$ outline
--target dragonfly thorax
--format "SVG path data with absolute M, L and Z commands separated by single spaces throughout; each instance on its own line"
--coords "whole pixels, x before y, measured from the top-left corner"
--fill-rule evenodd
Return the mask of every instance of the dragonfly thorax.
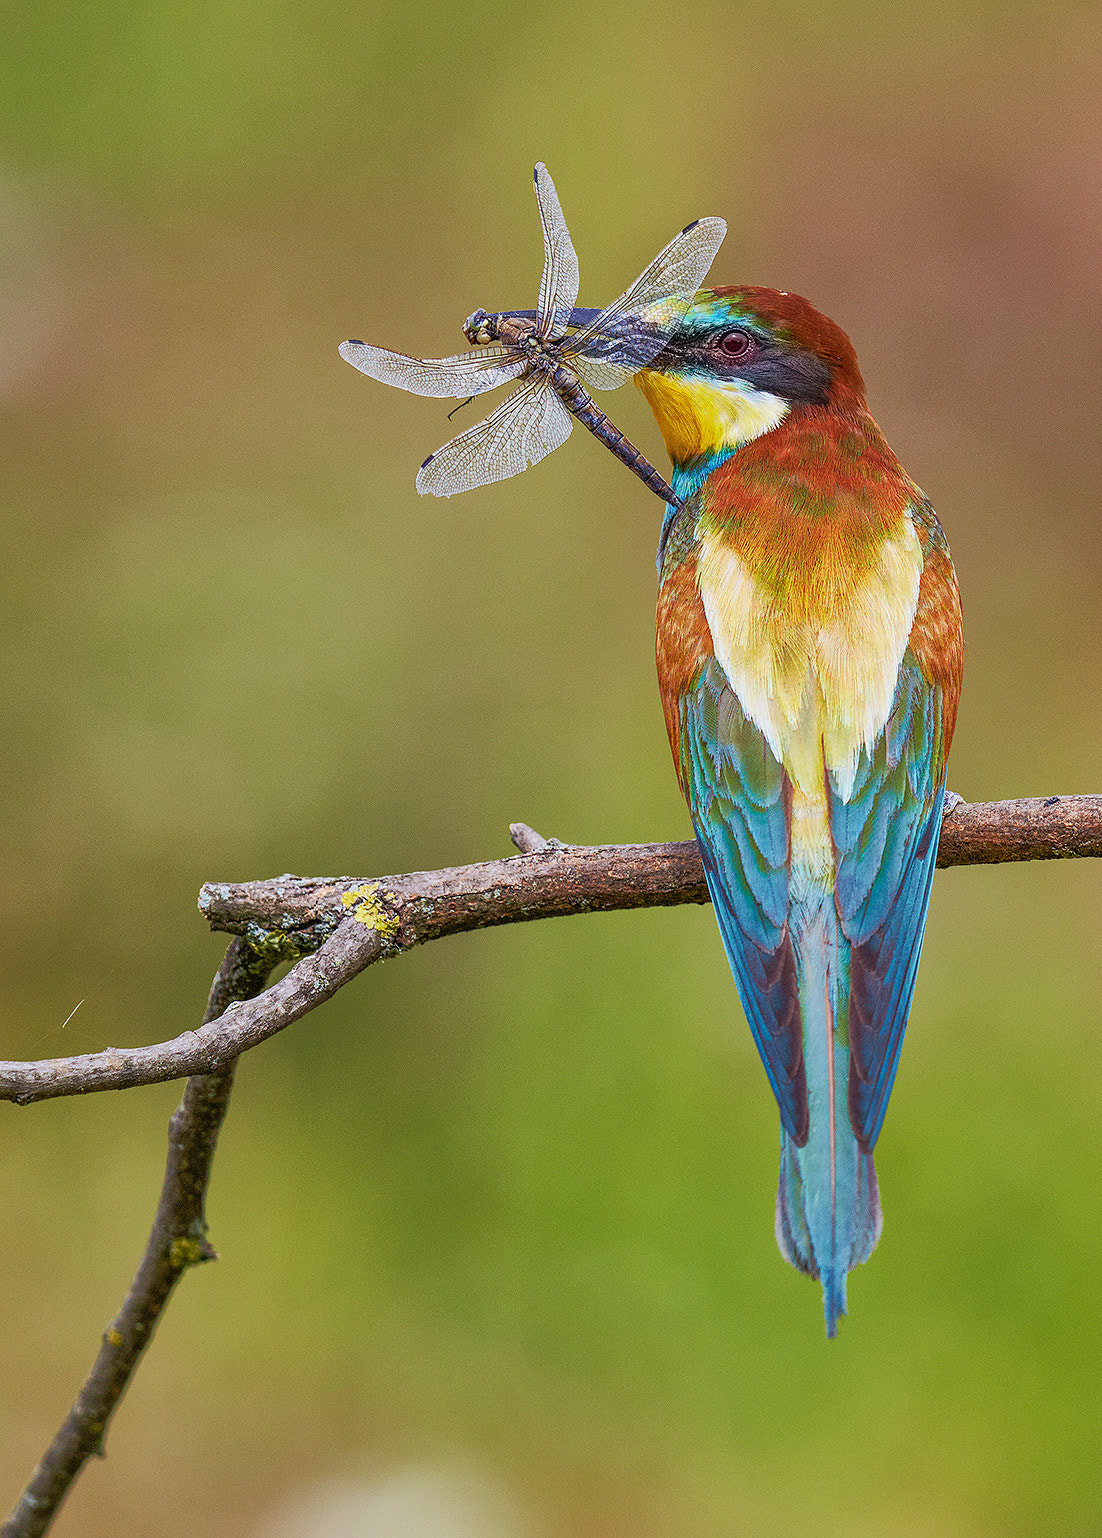
M 558 346 L 540 334 L 538 323 L 527 317 L 504 313 L 490 314 L 481 309 L 475 311 L 464 323 L 464 332 L 470 342 L 476 345 L 500 344 L 526 359 L 531 368 L 545 373 L 550 376 L 562 372 Z M 576 382 L 576 376 L 570 374 L 569 379 Z
M 497 343 L 516 347 L 524 352 L 543 351 L 542 340 L 539 336 L 537 322 L 523 316 L 514 316 L 502 313 L 491 314 L 479 308 L 464 323 L 463 330 L 469 341 L 476 346 Z

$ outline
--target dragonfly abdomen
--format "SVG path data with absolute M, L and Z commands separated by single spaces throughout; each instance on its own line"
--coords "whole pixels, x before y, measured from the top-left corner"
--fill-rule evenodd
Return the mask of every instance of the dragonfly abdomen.
M 672 489 L 645 457 L 609 420 L 595 404 L 582 383 L 572 371 L 559 363 L 547 370 L 548 380 L 572 414 L 652 490 L 670 505 L 679 506 L 679 500 Z

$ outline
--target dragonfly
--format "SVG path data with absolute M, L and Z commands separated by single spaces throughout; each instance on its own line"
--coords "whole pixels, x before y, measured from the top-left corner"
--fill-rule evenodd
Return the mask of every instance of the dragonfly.
M 544 242 L 544 263 L 535 311 L 475 312 L 464 322 L 464 333 L 476 350 L 441 358 L 416 358 L 353 339 L 340 344 L 340 356 L 373 379 L 424 396 L 468 399 L 507 383 L 519 385 L 488 417 L 463 432 L 422 462 L 415 484 L 419 493 L 445 497 L 514 476 L 540 461 L 566 441 L 576 418 L 666 503 L 676 507 L 680 501 L 661 475 L 596 406 L 589 391 L 618 389 L 657 355 L 675 331 L 714 260 L 727 229 L 722 218 L 702 218 L 683 228 L 615 302 L 598 311 L 575 308 L 579 285 L 579 264 L 551 176 L 542 162 L 535 166 L 534 183 Z

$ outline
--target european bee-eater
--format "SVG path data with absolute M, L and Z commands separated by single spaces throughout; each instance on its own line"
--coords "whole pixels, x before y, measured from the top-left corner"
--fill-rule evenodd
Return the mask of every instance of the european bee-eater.
M 868 410 L 856 355 L 846 333 L 800 297 L 754 286 L 702 290 L 667 346 L 636 379 L 664 434 L 682 507 L 667 509 L 658 556 L 657 663 L 667 728 L 730 966 L 781 1114 L 781 1160 L 775 1231 L 783 1256 L 822 1283 L 827 1335 L 846 1310 L 846 1273 L 872 1253 L 882 1225 L 873 1153 L 893 1084 L 916 976 L 941 823 L 946 764 L 963 674 L 959 591 L 944 534 L 928 500 L 903 471 Z

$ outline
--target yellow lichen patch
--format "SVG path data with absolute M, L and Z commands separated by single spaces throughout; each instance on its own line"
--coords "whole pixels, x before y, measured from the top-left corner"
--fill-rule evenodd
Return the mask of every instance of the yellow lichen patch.
M 341 901 L 343 908 L 352 910 L 351 917 L 373 929 L 385 939 L 393 939 L 400 927 L 400 919 L 386 909 L 379 898 L 384 897 L 396 900 L 393 893 L 384 892 L 379 886 L 369 884 L 342 893 Z
M 105 1333 L 104 1338 L 107 1344 L 115 1348 L 120 1348 L 123 1344 L 123 1338 L 120 1332 L 114 1327 L 110 1327 Z
M 189 1236 L 177 1236 L 171 1243 L 169 1253 L 170 1262 L 175 1267 L 180 1268 L 201 1263 L 208 1256 L 201 1239 Z

